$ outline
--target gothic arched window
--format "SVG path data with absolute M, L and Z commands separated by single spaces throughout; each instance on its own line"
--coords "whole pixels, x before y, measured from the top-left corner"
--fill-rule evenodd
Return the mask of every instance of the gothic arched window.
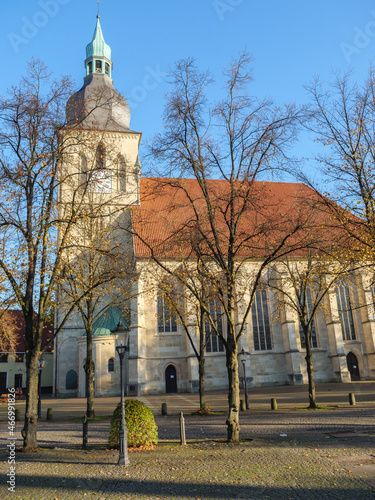
M 205 327 L 206 351 L 207 353 L 215 352 L 224 352 L 224 346 L 221 338 L 217 335 L 210 322 L 207 317 L 205 319 L 204 325 Z M 221 303 L 218 297 L 213 297 L 209 302 L 209 307 L 210 315 L 214 322 L 218 332 L 222 335 L 223 333 L 223 308 Z
M 176 314 L 173 308 L 173 304 L 176 299 L 176 292 L 172 284 L 167 281 L 160 284 L 158 289 L 157 296 L 157 306 L 158 328 L 158 333 L 164 333 L 177 332 L 177 327 Z
M 257 351 L 272 350 L 271 332 L 270 327 L 268 302 L 266 289 L 262 287 L 256 291 L 254 301 L 252 305 L 252 317 L 253 329 L 254 349 Z
M 125 160 L 122 156 L 118 156 L 118 178 L 119 190 L 125 192 L 126 190 L 126 180 L 127 182 L 126 175 L 126 165 Z
M 306 294 L 303 294 L 302 301 L 305 301 L 305 308 L 308 318 L 312 317 L 311 316 L 311 312 L 313 308 L 313 298 L 311 289 L 308 287 L 306 290 Z M 315 321 L 312 321 L 311 326 L 311 346 L 314 348 L 318 348 L 318 344 L 315 325 Z M 299 326 L 299 331 L 301 343 L 301 348 L 305 349 L 306 346 L 305 338 L 301 322 Z
M 339 316 L 344 340 L 355 340 L 356 336 L 354 326 L 351 302 L 349 287 L 345 280 L 341 280 L 338 284 L 336 288 L 336 294 Z
M 114 358 L 110 358 L 108 361 L 108 372 L 114 372 Z
M 105 169 L 105 148 L 103 144 L 101 143 L 100 143 L 97 148 L 96 153 L 96 168 L 99 169 Z
M 87 181 L 87 159 L 85 155 L 81 154 L 80 157 L 80 185 L 84 187 Z

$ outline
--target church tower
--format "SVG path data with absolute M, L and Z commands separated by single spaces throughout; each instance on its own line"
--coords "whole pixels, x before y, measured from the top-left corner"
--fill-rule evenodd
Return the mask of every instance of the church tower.
M 141 138 L 141 133 L 130 130 L 130 110 L 127 101 L 114 89 L 112 77 L 113 65 L 111 58 L 111 48 L 105 42 L 98 14 L 92 41 L 86 47 L 85 71 L 84 84 L 80 90 L 71 96 L 68 101 L 66 110 L 68 127 L 76 127 L 86 132 L 87 142 L 82 140 L 82 147 L 78 154 L 77 160 L 81 173 L 81 179 L 88 178 L 91 192 L 106 193 L 117 199 L 119 203 L 128 205 L 139 204 L 140 165 L 138 151 Z
M 132 213 L 128 206 L 139 205 L 140 165 L 138 154 L 141 134 L 130 129 L 130 110 L 126 99 L 114 89 L 112 77 L 113 66 L 110 46 L 105 42 L 98 14 L 92 41 L 86 47 L 84 86 L 69 98 L 66 108 L 67 125 L 61 135 L 61 140 L 68 144 L 63 153 L 62 171 L 64 176 L 60 188 L 60 213 L 74 205 L 84 215 L 71 233 L 71 242 L 65 242 L 67 250 L 66 259 L 76 276 L 74 286 L 81 290 L 90 285 L 88 257 L 91 241 L 103 245 L 103 256 L 107 249 L 106 245 L 110 242 L 112 248 L 117 246 L 119 257 L 110 270 L 115 274 L 117 269 L 126 267 L 120 257 L 132 262 L 133 256 L 133 241 L 123 229 L 126 224 L 131 224 Z M 93 361 L 95 366 L 95 395 L 118 395 L 120 390 L 120 380 L 115 348 L 115 342 L 122 336 L 116 329 L 118 324 L 129 326 L 130 319 L 119 306 L 127 303 L 126 292 L 122 296 L 117 285 L 111 289 L 100 287 L 95 288 L 99 313 L 95 315 L 92 330 Z M 55 389 L 57 395 L 72 395 L 84 396 L 86 391 L 85 361 L 86 357 L 86 333 L 81 314 L 76 310 L 68 318 L 62 331 L 58 334 L 55 352 Z M 64 315 L 63 305 L 56 309 L 56 323 L 62 322 Z M 119 300 L 107 302 L 112 305 L 105 310 L 107 299 L 118 293 Z M 102 264 L 95 262 L 99 272 Z M 62 286 L 61 297 L 65 293 Z

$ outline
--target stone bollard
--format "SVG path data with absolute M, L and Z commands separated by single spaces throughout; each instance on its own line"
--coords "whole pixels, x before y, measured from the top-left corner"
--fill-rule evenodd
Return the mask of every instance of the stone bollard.
M 87 448 L 88 440 L 88 419 L 86 414 L 85 413 L 83 420 L 83 435 L 82 448 L 85 449 Z
M 48 408 L 47 410 L 46 419 L 49 420 L 53 420 L 53 410 L 52 408 Z
M 277 410 L 277 399 L 275 398 L 271 398 L 271 409 L 273 410 Z
M 15 421 L 20 421 L 21 419 L 21 414 L 20 409 L 16 408 L 18 409 L 15 409 Z
M 186 445 L 185 425 L 185 421 L 184 419 L 183 412 L 180 412 L 179 418 L 180 430 L 180 445 Z
M 350 405 L 356 405 L 355 394 L 353 393 L 349 393 L 349 401 Z
M 162 403 L 161 408 L 161 415 L 167 415 L 167 403 Z
M 245 402 L 245 400 L 241 399 L 240 402 L 240 411 L 245 411 L 246 407 Z

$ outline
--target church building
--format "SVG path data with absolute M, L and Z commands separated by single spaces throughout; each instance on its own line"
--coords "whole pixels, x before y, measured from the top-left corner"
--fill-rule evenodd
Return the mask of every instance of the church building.
M 124 338 L 120 325 L 129 330 L 129 348 L 125 364 L 125 382 L 128 395 L 155 394 L 169 392 L 198 392 L 198 362 L 183 327 L 169 312 L 157 283 L 158 275 L 149 273 L 149 250 L 143 242 L 129 234 L 124 244 L 129 250 L 128 254 L 136 269 L 137 280 L 132 285 L 132 294 L 124 299 L 124 304 L 111 305 L 94 321 L 93 340 L 93 357 L 95 368 L 95 396 L 115 396 L 120 394 L 120 365 L 115 345 Z M 130 130 L 130 111 L 128 102 L 113 88 L 111 48 L 105 43 L 98 15 L 93 38 L 86 48 L 84 86 L 69 99 L 67 106 L 68 123 L 74 123 L 82 118 L 82 108 L 86 111 L 82 127 L 92 139 L 90 145 L 77 146 L 75 161 L 82 175 L 88 175 L 93 159 L 102 166 L 91 178 L 98 197 L 111 196 L 111 205 L 128 208 L 124 211 L 133 230 L 156 242 L 160 233 L 167 234 L 169 227 L 166 204 L 173 192 L 171 186 L 161 190 L 158 179 L 142 178 L 139 157 L 141 133 Z M 315 382 L 375 380 L 375 319 L 373 290 L 371 280 L 364 274 L 358 273 L 349 280 L 342 279 L 329 293 L 325 301 L 325 312 L 317 314 L 312 342 L 315 377 Z M 240 345 L 247 352 L 246 371 L 248 387 L 289 384 L 307 384 L 307 378 L 305 358 L 306 352 L 297 317 L 289 308 L 276 312 L 273 292 L 265 287 L 257 291 Z M 86 332 L 80 315 L 76 313 L 71 316 L 57 337 L 55 346 L 54 387 L 56 396 L 86 396 L 86 383 L 84 367 L 86 355 Z M 223 344 L 216 335 L 212 335 L 207 343 L 205 385 L 207 390 L 223 389 L 227 387 L 226 361 Z M 297 193 L 307 192 L 308 188 L 302 184 L 265 182 L 263 187 L 278 207 L 295 198 Z M 196 190 L 196 180 L 186 179 L 187 190 Z M 224 316 L 217 315 L 218 327 L 225 332 Z M 176 260 L 176 255 L 168 248 L 164 259 Z M 198 328 L 191 323 L 191 337 L 197 340 Z M 142 225 L 145 213 L 149 214 L 148 225 Z M 57 309 L 55 321 L 59 321 L 60 313 Z M 106 101 L 105 107 L 99 104 L 104 97 Z

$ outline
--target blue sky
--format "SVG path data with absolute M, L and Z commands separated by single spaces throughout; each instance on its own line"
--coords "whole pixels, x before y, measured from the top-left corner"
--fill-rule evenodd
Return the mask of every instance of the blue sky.
M 352 69 L 358 81 L 365 79 L 369 63 L 375 55 L 375 5 L 373 1 L 333 0 L 316 0 L 307 2 L 299 0 L 137 0 L 101 0 L 100 5 L 101 23 L 105 39 L 112 49 L 114 86 L 130 101 L 132 113 L 131 129 L 143 132 L 143 141 L 149 140 L 162 126 L 163 97 L 168 88 L 166 74 L 168 67 L 181 58 L 194 57 L 201 69 L 209 68 L 214 75 L 220 75 L 222 68 L 245 47 L 254 56 L 254 81 L 251 92 L 259 96 L 272 96 L 278 104 L 295 102 L 301 105 L 307 98 L 303 87 L 317 74 L 324 80 L 329 79 L 332 68 L 344 71 Z M 2 2 L 2 13 L 0 23 L 2 66 L 0 93 L 4 93 L 7 87 L 18 82 L 25 71 L 26 62 L 33 57 L 40 58 L 56 75 L 71 74 L 78 88 L 82 85 L 84 74 L 85 47 L 91 40 L 96 20 L 97 0 L 18 0 L 11 2 Z M 307 157 L 311 156 L 312 146 L 305 139 L 297 151 Z

